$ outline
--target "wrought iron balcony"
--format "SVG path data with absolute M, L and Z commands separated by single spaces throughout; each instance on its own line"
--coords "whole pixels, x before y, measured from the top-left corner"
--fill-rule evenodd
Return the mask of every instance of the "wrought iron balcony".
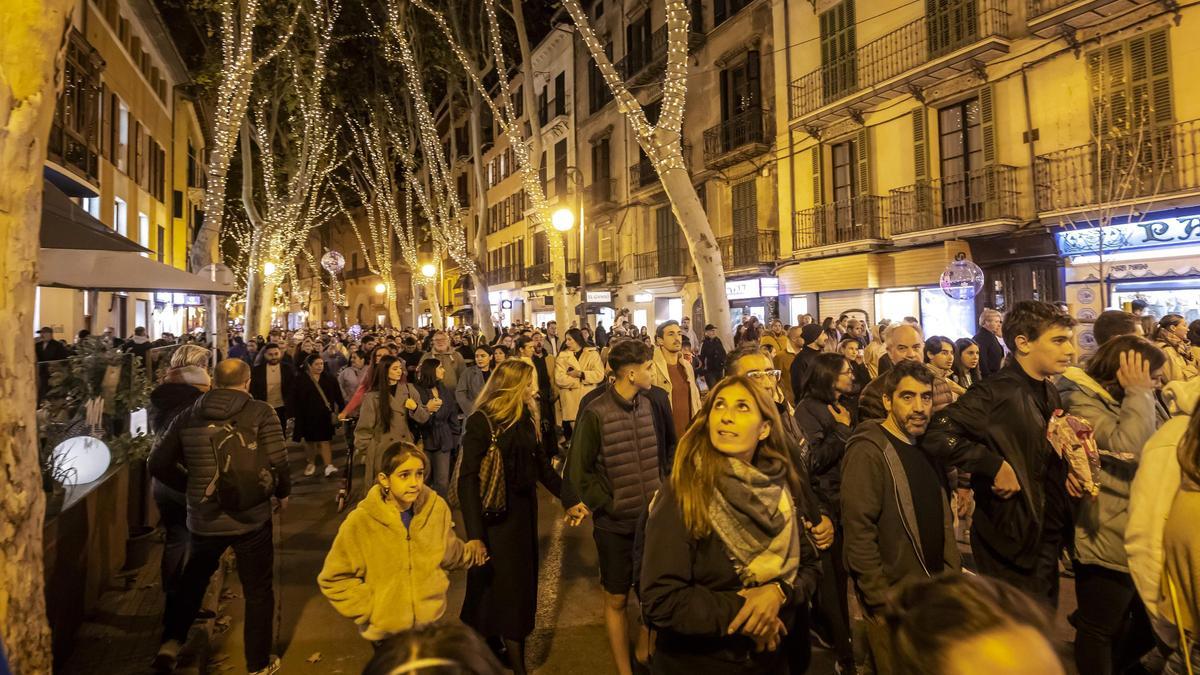
M 975 68 L 1008 52 L 1009 13 L 1006 0 L 942 0 L 935 11 L 823 64 L 819 68 L 793 80 L 790 86 L 790 119 L 806 125 L 827 121 L 854 106 L 871 107 L 886 100 Z
M 593 180 L 592 184 L 586 187 L 584 192 L 586 205 L 590 207 L 594 210 L 602 210 L 615 206 L 617 201 L 616 196 L 616 180 L 612 178 L 599 178 Z
M 779 234 L 777 230 L 762 229 L 744 234 L 738 234 L 719 237 L 717 241 L 723 263 L 727 269 L 756 266 L 773 263 L 778 260 L 779 242 Z
M 863 195 L 852 199 L 835 202 L 796 212 L 793 221 L 793 249 L 797 251 L 837 245 L 858 246 L 869 248 L 882 246 L 886 237 L 886 198 L 873 195 Z
M 630 190 L 638 190 L 659 184 L 659 177 L 650 160 L 646 159 L 630 166 Z M 688 142 L 682 142 L 682 153 L 685 168 L 691 174 L 692 166 L 691 160 L 692 146 Z
M 773 122 L 770 112 L 757 107 L 746 110 L 704 132 L 704 159 L 705 167 L 711 169 L 722 168 L 768 151 L 772 141 L 773 131 Z
M 1040 37 L 1046 38 L 1053 37 L 1065 31 L 1069 32 L 1101 23 L 1140 5 L 1152 4 L 1151 0 L 1027 0 L 1027 23 L 1031 32 Z
M 1049 153 L 1036 158 L 1034 175 L 1038 211 L 1042 213 L 1079 209 L 1102 204 L 1119 204 L 1167 196 L 1173 193 L 1200 189 L 1200 119 L 1156 128 L 1143 128 L 1121 135 L 1100 139 L 1088 144 Z
M 634 280 L 641 281 L 663 277 L 686 276 L 690 268 L 691 258 L 687 248 L 669 248 L 661 250 L 635 254 L 634 259 Z
M 617 267 L 614 261 L 597 261 L 599 262 L 589 263 L 584 266 L 584 280 L 589 286 L 594 285 L 607 285 L 617 283 L 616 279 Z
M 652 33 L 649 42 L 636 43 L 615 65 L 615 69 L 628 84 L 634 85 L 647 83 L 655 79 L 665 68 L 668 44 L 667 28 L 665 24 Z M 706 37 L 702 32 L 688 30 L 688 54 L 693 53 L 705 43 Z
M 526 280 L 529 285 L 534 285 L 550 283 L 551 275 L 551 264 L 548 260 L 547 262 L 536 264 L 529 267 L 526 274 Z
M 520 265 L 511 265 L 487 271 L 487 278 L 489 285 L 496 285 L 514 282 L 524 282 L 525 273 L 525 268 Z
M 959 175 L 924 181 L 908 186 L 892 190 L 889 199 L 891 234 L 894 237 L 1001 220 L 1020 220 L 1017 168 L 1004 165 L 994 165 Z

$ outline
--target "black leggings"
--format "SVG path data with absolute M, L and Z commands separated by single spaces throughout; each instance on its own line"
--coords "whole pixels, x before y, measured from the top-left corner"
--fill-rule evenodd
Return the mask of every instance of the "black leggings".
M 1107 675 L 1123 672 L 1154 647 L 1154 637 L 1146 611 L 1129 574 L 1090 564 L 1075 563 L 1074 568 L 1076 577 L 1075 582 L 1078 610 L 1075 616 L 1077 631 L 1074 646 L 1077 671 L 1091 675 Z
M 851 641 L 848 592 L 848 574 L 843 558 L 843 535 L 840 528 L 836 528 L 834 541 L 830 547 L 820 553 L 822 571 L 812 609 L 812 621 L 814 625 L 819 625 L 823 633 L 828 636 L 838 661 L 844 665 L 854 664 L 854 657 Z

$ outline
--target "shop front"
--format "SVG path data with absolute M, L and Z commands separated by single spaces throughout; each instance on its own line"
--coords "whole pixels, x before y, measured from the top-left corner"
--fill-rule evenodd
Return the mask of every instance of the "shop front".
M 1096 347 L 1090 326 L 1099 313 L 1109 308 L 1128 309 L 1133 299 L 1147 302 L 1147 314 L 1160 317 L 1169 313 L 1181 314 L 1189 322 L 1200 318 L 1200 214 L 1193 208 L 1151 213 L 1136 221 L 1110 224 L 1102 228 L 1066 229 L 1054 232 L 1056 245 L 1065 262 L 1066 300 L 1073 315 L 1081 324 L 1078 334 L 1080 347 L 1087 352 Z
M 575 313 L 577 317 L 582 315 L 586 309 L 587 322 L 588 326 L 602 325 L 611 327 L 615 319 L 615 309 L 613 293 L 607 290 L 598 291 L 586 290 L 586 308 L 583 303 L 577 304 Z
M 734 327 L 739 326 L 746 317 L 754 317 L 762 324 L 766 324 L 768 320 L 778 318 L 780 314 L 779 299 L 779 279 L 775 277 L 759 277 L 755 278 L 726 281 L 726 293 L 731 310 L 731 319 Z

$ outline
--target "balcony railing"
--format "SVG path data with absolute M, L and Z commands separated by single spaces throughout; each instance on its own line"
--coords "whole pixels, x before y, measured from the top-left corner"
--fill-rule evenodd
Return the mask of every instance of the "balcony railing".
M 773 263 L 778 259 L 778 231 L 762 229 L 754 232 L 718 237 L 718 244 L 723 262 L 726 267 L 738 268 Z
M 1046 38 L 1056 37 L 1062 33 L 1089 27 L 1112 20 L 1138 5 L 1153 4 L 1151 0 L 1026 0 L 1026 10 L 1027 24 L 1030 32 L 1039 37 Z
M 799 250 L 873 240 L 880 240 L 886 238 L 886 198 L 873 195 L 864 195 L 851 199 L 827 204 L 796 212 L 793 224 L 793 249 Z
M 737 150 L 746 149 L 756 154 L 764 152 L 769 145 L 773 134 L 773 126 L 770 113 L 757 106 L 746 110 L 704 132 L 704 161 L 707 168 L 715 168 Z
M 623 79 L 632 84 L 642 83 L 651 80 L 665 67 L 668 44 L 667 28 L 665 24 L 652 33 L 650 40 L 633 46 L 614 66 Z M 703 33 L 691 29 L 688 34 L 688 53 L 690 54 L 704 44 L 706 38 Z
M 650 161 L 646 159 L 630 166 L 630 185 L 633 190 L 644 188 L 659 183 L 659 177 Z M 685 167 L 690 175 L 692 167 L 691 159 L 692 147 L 690 143 L 682 142 L 682 154 Z
M 533 285 L 549 283 L 551 276 L 551 262 L 547 262 L 536 264 L 529 267 L 526 274 L 526 279 L 528 284 Z
M 487 276 L 489 285 L 495 285 L 513 282 L 524 282 L 525 267 L 518 265 L 511 265 L 494 269 L 488 271 Z
M 680 247 L 642 253 L 634 255 L 634 279 L 640 281 L 664 277 L 687 275 L 691 260 L 688 249 Z
M 584 265 L 584 271 L 585 283 L 589 285 L 604 285 L 615 283 L 615 279 L 617 267 L 614 261 L 598 261 Z
M 794 119 L 805 115 L 842 98 L 873 87 L 929 62 L 990 37 L 1003 37 L 1008 33 L 1009 19 L 1006 0 L 942 0 L 940 8 L 883 36 L 828 62 L 793 81 L 790 87 L 790 117 Z
M 902 235 L 995 220 L 1019 218 L 1019 193 L 1016 167 L 1003 165 L 994 165 L 959 175 L 924 181 L 890 191 L 890 203 L 891 235 Z
M 1043 212 L 1067 210 L 1101 204 L 1111 204 L 1155 197 L 1177 192 L 1200 189 L 1200 119 L 1157 128 L 1147 128 L 1039 156 L 1035 162 L 1035 183 L 1038 211 Z
M 592 207 L 610 206 L 616 202 L 616 180 L 612 178 L 599 178 L 593 180 L 592 184 L 586 187 L 584 192 L 586 204 Z

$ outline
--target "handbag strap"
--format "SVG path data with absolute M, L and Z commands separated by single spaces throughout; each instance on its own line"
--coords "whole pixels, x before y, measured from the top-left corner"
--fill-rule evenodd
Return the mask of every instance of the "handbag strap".
M 333 408 L 324 392 L 319 379 L 312 381 L 315 387 L 322 399 L 327 409 L 331 412 L 337 412 Z
M 1194 675 L 1193 666 L 1191 662 L 1191 644 L 1181 622 L 1180 607 L 1176 585 L 1173 580 L 1169 571 L 1164 570 L 1164 579 L 1167 585 L 1171 600 L 1176 625 L 1179 635 L 1179 646 L 1184 656 L 1184 660 L 1188 675 Z

